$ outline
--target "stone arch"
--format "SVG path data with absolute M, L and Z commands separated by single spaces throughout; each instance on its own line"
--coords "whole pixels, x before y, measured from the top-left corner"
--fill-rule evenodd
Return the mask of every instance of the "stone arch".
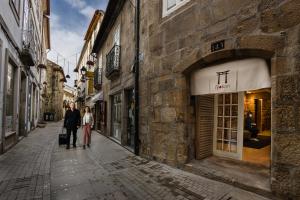
M 261 49 L 227 49 L 229 50 L 224 50 L 211 53 L 201 58 L 197 61 L 195 62 L 191 65 L 182 70 L 182 73 L 186 75 L 190 74 L 190 73 L 196 69 L 207 67 L 210 65 L 215 64 L 221 63 L 233 60 L 247 58 L 262 58 L 268 60 L 270 60 L 273 56 L 275 52 L 267 50 Z

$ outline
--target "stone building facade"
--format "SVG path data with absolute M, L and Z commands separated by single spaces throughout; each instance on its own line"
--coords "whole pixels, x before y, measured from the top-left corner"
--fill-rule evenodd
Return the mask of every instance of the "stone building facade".
M 77 95 L 76 100 L 77 104 L 77 108 L 83 112 L 85 106 L 94 107 L 95 102 L 91 102 L 91 101 L 98 91 L 95 90 L 94 85 L 94 73 L 95 69 L 98 74 L 98 68 L 96 68 L 95 57 L 92 53 L 92 48 L 94 44 L 95 39 L 99 30 L 102 20 L 103 20 L 104 12 L 100 10 L 96 10 L 87 29 L 84 39 L 84 45 L 81 51 L 79 59 L 75 69 L 74 70 L 77 74 L 77 78 L 75 83 L 77 90 Z
M 135 28 L 134 19 L 135 5 L 130 1 L 122 1 L 117 2 L 111 1 L 108 4 L 93 50 L 97 54 L 98 62 L 98 68 L 102 70 L 102 76 L 103 105 L 97 109 L 101 109 L 102 123 L 101 132 L 124 146 L 128 147 L 129 150 L 134 151 L 135 146 L 134 141 L 134 75 L 133 70 L 135 55 L 135 38 Z
M 72 102 L 74 102 L 75 96 L 75 90 L 74 88 L 67 85 L 64 85 L 63 103 L 63 105 L 64 111 L 63 116 L 65 116 L 65 111 L 69 108 L 69 104 Z
M 300 17 L 299 13 L 300 5 L 299 0 L 268 1 L 236 0 L 232 1 L 208 0 L 201 1 L 195 0 L 173 1 L 161 0 L 151 1 L 141 0 L 141 52 L 144 56 L 140 69 L 140 155 L 179 167 L 192 160 L 214 155 L 213 134 L 213 125 L 209 127 L 201 126 L 201 119 L 209 120 L 204 124 L 214 124 L 214 103 L 217 96 L 220 100 L 220 92 L 213 93 L 208 92 L 201 96 L 202 89 L 198 79 L 202 72 L 234 65 L 236 61 L 253 63 L 253 58 L 261 61 L 267 70 L 268 87 L 269 102 L 271 137 L 271 149 L 270 162 L 271 174 L 269 178 L 273 193 L 288 199 L 296 199 L 300 197 L 300 133 L 299 115 L 300 99 Z M 242 98 L 238 97 L 242 103 L 246 93 L 241 91 Z M 207 90 L 211 91 L 210 82 L 203 82 L 208 85 Z M 203 148 L 207 150 L 202 156 L 201 152 Z M 261 73 L 262 68 L 258 68 L 257 74 Z M 224 95 L 229 94 L 224 89 Z M 257 81 L 255 76 L 252 81 Z M 233 102 L 235 97 L 231 96 Z
M 47 121 L 58 121 L 63 119 L 64 110 L 63 106 L 64 106 L 63 102 L 64 92 L 64 83 L 67 82 L 65 76 L 64 72 L 62 67 L 53 62 L 49 60 L 47 60 L 47 66 L 46 71 L 47 81 L 43 83 L 44 86 L 43 91 L 43 95 L 44 103 L 43 107 L 44 115 L 44 119 Z

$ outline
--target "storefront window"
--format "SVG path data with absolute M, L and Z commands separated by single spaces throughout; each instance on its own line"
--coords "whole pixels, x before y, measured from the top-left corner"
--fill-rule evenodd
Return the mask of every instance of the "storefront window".
M 117 94 L 112 97 L 112 131 L 113 137 L 119 140 L 121 140 L 121 104 L 122 106 L 121 98 L 121 94 Z
M 15 71 L 14 66 L 10 63 L 8 63 L 7 73 L 7 77 L 6 96 L 6 132 L 14 131 L 13 130 L 13 125 L 14 103 L 14 77 Z

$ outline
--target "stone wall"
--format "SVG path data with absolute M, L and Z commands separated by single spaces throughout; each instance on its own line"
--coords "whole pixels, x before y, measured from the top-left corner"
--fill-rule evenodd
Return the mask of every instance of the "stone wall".
M 180 166 L 194 158 L 193 151 L 193 140 L 195 121 L 195 115 L 194 98 L 189 95 L 189 74 L 195 69 L 208 66 L 217 62 L 241 58 L 258 57 L 265 58 L 270 63 L 272 83 L 271 93 L 272 103 L 272 155 L 271 180 L 272 190 L 279 195 L 292 198 L 299 197 L 300 179 L 300 81 L 300 0 L 276 0 L 272 1 L 254 0 L 192 0 L 168 16 L 162 19 L 162 1 L 157 0 L 153 1 L 141 0 L 141 51 L 145 56 L 140 68 L 140 123 L 141 155 L 173 165 Z M 211 53 L 211 43 L 225 39 L 225 49 Z
M 46 74 L 47 78 L 46 77 L 47 83 L 46 90 L 43 103 L 44 103 L 43 107 L 45 112 L 51 112 L 55 113 L 54 118 L 55 121 L 60 121 L 63 117 L 63 99 L 64 91 L 63 84 L 65 83 L 60 80 L 64 79 L 64 75 L 62 71 L 61 72 L 62 68 L 56 64 L 50 61 L 47 62 Z

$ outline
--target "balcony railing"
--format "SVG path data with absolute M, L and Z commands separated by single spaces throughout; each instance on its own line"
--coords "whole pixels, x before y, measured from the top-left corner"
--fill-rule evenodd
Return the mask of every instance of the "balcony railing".
M 36 50 L 36 46 L 34 38 L 34 34 L 33 31 L 24 30 L 23 33 L 23 46 L 20 54 L 20 58 L 24 65 L 29 66 L 34 66 L 36 63 L 37 57 Z
M 114 45 L 114 46 L 106 56 L 106 67 L 105 76 L 109 79 L 110 79 L 114 76 L 118 75 L 120 72 L 120 46 L 118 45 Z

